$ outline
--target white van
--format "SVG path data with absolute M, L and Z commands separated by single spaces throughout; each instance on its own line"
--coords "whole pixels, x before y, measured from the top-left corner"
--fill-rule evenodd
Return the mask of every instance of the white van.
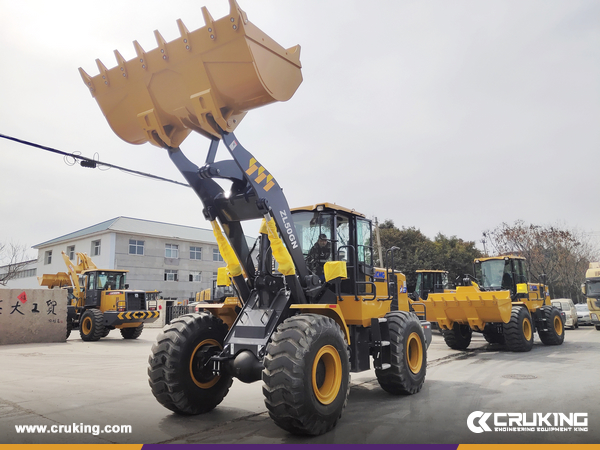
M 571 299 L 562 298 L 560 299 L 552 299 L 551 301 L 552 305 L 556 307 L 561 311 L 565 311 L 565 326 L 570 327 L 574 329 L 579 327 L 578 320 L 577 311 L 574 304 Z

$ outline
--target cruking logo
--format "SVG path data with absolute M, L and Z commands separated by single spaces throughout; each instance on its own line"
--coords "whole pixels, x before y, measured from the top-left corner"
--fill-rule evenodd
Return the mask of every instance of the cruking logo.
M 495 432 L 588 432 L 588 413 L 560 413 L 556 412 L 548 413 L 520 413 L 516 412 L 504 413 L 485 413 L 481 411 L 474 411 L 467 417 L 467 426 L 472 433 Z M 493 424 L 493 428 L 489 425 Z

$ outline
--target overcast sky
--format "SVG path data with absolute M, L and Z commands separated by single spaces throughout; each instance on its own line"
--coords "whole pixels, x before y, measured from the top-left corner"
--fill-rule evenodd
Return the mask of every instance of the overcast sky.
M 440 233 L 480 242 L 483 231 L 521 219 L 529 223 L 574 227 L 600 241 L 599 181 L 600 177 L 600 2 L 569 0 L 460 1 L 238 0 L 250 21 L 286 48 L 300 43 L 304 80 L 291 100 L 251 111 L 235 131 L 239 140 L 277 178 L 293 208 L 328 200 L 382 220 L 392 219 L 398 227 L 415 227 L 431 238 Z M 118 49 L 127 61 L 136 55 L 131 41 L 138 40 L 146 51 L 157 47 L 153 32 L 157 28 L 168 42 L 179 37 L 176 20 L 181 18 L 190 31 L 204 26 L 200 7 L 205 4 L 216 20 L 229 13 L 227 0 L 105 0 L 99 3 L 61 0 L 0 0 L 0 133 L 175 180 L 184 181 L 164 151 L 148 143 L 137 147 L 121 140 L 114 134 L 76 70 L 81 66 L 92 76 L 99 74 L 94 60 L 99 57 L 109 69 L 116 65 L 113 50 Z M 190 188 L 133 176 L 113 169 L 107 171 L 70 166 L 60 156 L 0 139 L 0 241 L 32 245 L 120 216 L 209 228 L 201 213 L 202 205 Z M 196 164 L 202 164 L 210 141 L 194 133 L 181 147 Z

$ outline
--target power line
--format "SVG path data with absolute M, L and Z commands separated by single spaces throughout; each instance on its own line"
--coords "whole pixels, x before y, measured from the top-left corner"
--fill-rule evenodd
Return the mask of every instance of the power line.
M 67 157 L 80 160 L 80 164 L 82 167 L 95 168 L 99 165 L 120 170 L 126 172 L 162 181 L 168 182 L 187 187 L 191 187 L 188 184 L 147 173 L 121 167 L 113 164 L 102 162 L 98 160 L 88 158 L 77 154 L 64 152 L 56 149 L 6 135 L 0 134 L 0 138 L 10 140 L 25 145 L 51 152 Z

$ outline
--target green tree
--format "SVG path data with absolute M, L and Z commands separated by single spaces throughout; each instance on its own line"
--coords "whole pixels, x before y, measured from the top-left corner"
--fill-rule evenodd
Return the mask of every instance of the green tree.
M 393 252 L 393 264 L 394 268 L 404 273 L 407 278 L 407 284 L 410 291 L 416 282 L 416 270 L 422 269 L 441 270 L 447 270 L 451 281 L 460 275 L 472 272 L 473 260 L 481 255 L 474 242 L 464 241 L 454 236 L 449 238 L 439 233 L 433 241 L 423 234 L 420 230 L 413 227 L 398 229 L 391 220 L 386 220 L 379 226 L 384 258 L 384 263 L 391 264 L 392 248 L 396 248 Z
M 475 241 L 465 241 L 455 236 L 447 237 L 440 233 L 435 238 L 434 243 L 437 255 L 436 262 L 440 269 L 448 271 L 450 281 L 454 281 L 458 277 L 468 273 L 473 274 L 473 263 L 475 259 L 481 257 L 482 253 L 475 247 Z

